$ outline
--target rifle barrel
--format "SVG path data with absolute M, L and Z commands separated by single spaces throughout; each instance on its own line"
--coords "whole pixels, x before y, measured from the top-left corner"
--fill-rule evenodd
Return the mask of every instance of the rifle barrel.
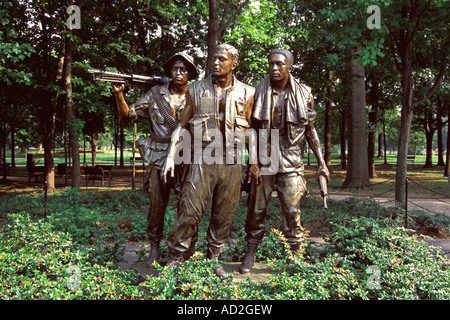
M 322 176 L 319 176 L 319 181 L 321 192 L 322 198 L 323 196 L 324 204 L 324 208 L 327 209 L 327 200 L 328 194 L 327 185 L 327 181 L 326 177 Z
M 156 76 L 154 77 L 132 74 L 125 74 L 106 71 L 97 70 L 93 69 L 88 69 L 88 72 L 94 75 L 94 80 L 101 81 L 126 84 L 124 83 L 139 84 L 143 84 L 152 86 L 157 85 L 168 83 L 170 79 L 163 77 Z

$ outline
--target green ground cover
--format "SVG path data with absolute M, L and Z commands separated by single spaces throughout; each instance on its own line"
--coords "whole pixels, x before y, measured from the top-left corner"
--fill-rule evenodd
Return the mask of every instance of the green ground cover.
M 147 197 L 143 191 L 106 189 L 86 190 L 68 189 L 49 195 L 47 204 L 48 222 L 43 221 L 43 191 L 36 189 L 23 192 L 11 187 L 4 187 L 0 197 L 0 299 L 251 299 L 313 299 L 324 300 L 349 299 L 450 299 L 450 264 L 445 255 L 417 239 L 419 224 L 428 219 L 427 223 L 442 226 L 449 231 L 449 219 L 444 215 L 437 217 L 421 212 L 411 212 L 410 229 L 403 229 L 403 210 L 399 208 L 384 208 L 373 200 L 354 197 L 343 201 L 330 201 L 330 210 L 323 210 L 320 199 L 310 197 L 304 200 L 302 207 L 302 221 L 306 229 L 323 236 L 327 243 L 320 245 L 306 241 L 299 256 L 292 257 L 279 230 L 281 225 L 280 205 L 275 197 L 268 208 L 267 236 L 257 252 L 257 261 L 266 263 L 279 273 L 260 283 L 233 283 L 233 274 L 221 279 L 212 275 L 213 262 L 204 259 L 206 248 L 205 240 L 198 242 L 196 257 L 173 269 L 158 266 L 161 275 L 139 282 L 137 273 L 119 268 L 116 263 L 123 256 L 123 244 L 129 241 L 146 243 L 145 232 Z M 221 254 L 226 261 L 241 261 L 245 250 L 244 227 L 246 212 L 246 197 L 244 196 L 238 209 L 232 231 L 233 243 Z M 175 220 L 176 209 L 173 199 L 167 212 L 165 238 Z M 199 227 L 199 239 L 205 239 L 209 215 L 208 210 Z M 374 271 L 370 266 L 376 266 L 380 276 L 377 282 L 370 282 Z M 139 253 L 144 257 L 147 250 L 143 245 Z M 163 247 L 162 254 L 167 257 L 167 248 Z M 285 264 L 288 257 L 292 263 Z

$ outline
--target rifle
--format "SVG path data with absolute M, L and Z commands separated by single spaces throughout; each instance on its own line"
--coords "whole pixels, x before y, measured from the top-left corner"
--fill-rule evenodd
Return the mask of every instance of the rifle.
M 93 74 L 95 80 L 108 82 L 120 84 L 131 84 L 148 86 L 152 87 L 156 85 L 161 85 L 170 82 L 170 78 L 156 76 L 152 77 L 140 75 L 132 74 L 125 74 L 106 71 L 97 70 L 93 69 L 88 69 L 89 73 Z
M 327 199 L 328 195 L 327 188 L 327 179 L 325 176 L 321 175 L 318 178 L 320 186 L 320 191 L 324 201 L 324 208 L 327 209 Z

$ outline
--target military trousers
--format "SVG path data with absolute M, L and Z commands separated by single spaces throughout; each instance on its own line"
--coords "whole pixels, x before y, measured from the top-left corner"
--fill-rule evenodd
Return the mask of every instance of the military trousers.
M 272 196 L 272 192 L 276 189 L 281 206 L 283 222 L 282 227 L 282 231 L 289 244 L 295 244 L 301 241 L 304 230 L 301 225 L 301 220 L 300 201 L 303 195 L 306 191 L 306 185 L 303 176 L 299 173 L 293 172 L 291 173 L 279 173 L 272 175 L 262 175 L 262 182 L 258 185 L 252 181 L 248 198 L 248 209 L 245 228 L 247 242 L 257 244 L 262 241 L 265 233 L 265 220 L 267 213 L 267 206 Z
M 173 189 L 178 199 L 181 194 L 181 188 L 179 180 L 179 177 L 181 173 L 181 167 L 176 167 L 175 172 L 175 178 L 170 177 L 168 181 L 165 183 L 161 176 L 161 170 L 154 167 L 149 167 L 147 174 L 146 182 L 144 185 L 144 190 L 148 191 L 149 200 L 149 204 L 147 218 L 147 225 L 146 230 L 148 238 L 150 242 L 159 243 L 163 238 L 163 234 L 165 214 L 169 200 L 171 189 Z
M 171 258 L 179 260 L 184 252 L 188 249 L 191 243 L 193 236 L 198 233 L 198 226 L 204 214 L 210 199 L 212 200 L 211 213 L 211 218 L 207 234 L 208 251 L 207 258 L 218 258 L 222 250 L 225 243 L 229 236 L 235 213 L 240 200 L 241 190 L 241 164 L 203 164 L 191 164 L 182 191 L 179 208 L 180 212 L 179 217 L 173 229 L 169 235 L 167 243 L 171 254 Z

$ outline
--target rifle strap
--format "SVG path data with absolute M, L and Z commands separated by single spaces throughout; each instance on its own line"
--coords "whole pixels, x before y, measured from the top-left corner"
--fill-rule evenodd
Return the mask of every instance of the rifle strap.
M 159 91 L 159 86 L 155 86 L 151 88 L 151 90 L 154 96 L 155 100 L 165 119 L 173 131 L 178 125 L 178 120 L 175 119 L 172 113 L 172 110 L 170 105 L 162 96 Z

